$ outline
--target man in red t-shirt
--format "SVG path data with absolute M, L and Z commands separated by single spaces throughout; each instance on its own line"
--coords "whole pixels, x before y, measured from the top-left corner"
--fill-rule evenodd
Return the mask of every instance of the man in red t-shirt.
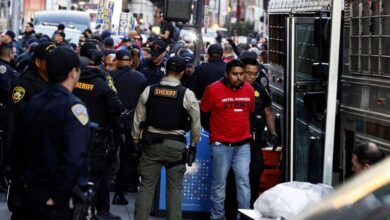
M 254 90 L 248 83 L 244 82 L 244 74 L 243 63 L 238 60 L 232 60 L 227 64 L 224 78 L 214 83 L 207 87 L 201 101 L 202 123 L 203 127 L 210 132 L 210 140 L 212 160 L 212 174 L 211 193 L 210 197 L 211 203 L 211 219 L 225 219 L 225 213 L 224 207 L 225 195 L 226 178 L 230 168 L 232 167 L 236 178 L 237 198 L 239 208 L 246 209 L 250 209 L 250 192 L 249 177 L 250 147 L 249 142 L 251 137 L 250 130 L 250 115 L 254 110 Z

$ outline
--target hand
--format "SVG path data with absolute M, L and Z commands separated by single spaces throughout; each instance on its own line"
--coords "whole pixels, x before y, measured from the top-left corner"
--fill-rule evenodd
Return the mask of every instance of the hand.
M 49 198 L 46 203 L 47 206 L 54 206 L 55 205 L 54 201 L 50 198 Z
M 142 151 L 141 146 L 139 142 L 135 143 L 133 140 L 133 149 L 131 153 L 131 158 L 136 161 L 140 161 L 139 160 L 142 154 Z
M 279 141 L 278 143 L 278 136 L 276 134 L 272 134 L 269 140 L 269 143 L 272 148 L 272 151 L 275 151 L 277 149 Z

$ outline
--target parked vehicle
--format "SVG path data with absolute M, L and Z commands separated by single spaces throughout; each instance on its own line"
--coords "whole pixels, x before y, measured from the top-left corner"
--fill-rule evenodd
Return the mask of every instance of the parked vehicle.
M 65 10 L 57 10 L 55 11 L 38 11 L 35 13 L 34 20 L 34 25 L 55 26 L 56 26 L 61 23 L 65 25 L 66 29 L 76 29 L 82 31 L 83 31 L 88 28 L 90 28 L 90 17 L 88 13 L 79 11 Z

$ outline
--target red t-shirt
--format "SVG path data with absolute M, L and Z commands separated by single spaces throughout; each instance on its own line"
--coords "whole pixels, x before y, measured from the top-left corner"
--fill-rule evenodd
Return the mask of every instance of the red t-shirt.
M 211 112 L 209 124 L 210 124 L 210 142 L 218 141 L 223 142 L 238 142 L 247 139 L 251 137 L 250 130 L 250 124 L 249 117 L 250 113 L 254 111 L 254 90 L 246 81 L 241 89 L 233 90 L 224 85 L 221 81 L 217 81 L 207 87 L 201 101 L 200 107 L 202 112 Z

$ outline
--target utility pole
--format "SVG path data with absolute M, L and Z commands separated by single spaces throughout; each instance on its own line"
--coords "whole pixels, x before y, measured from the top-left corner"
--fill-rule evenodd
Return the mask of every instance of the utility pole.
M 12 1 L 12 8 L 11 25 L 11 29 L 16 35 L 17 37 L 19 34 L 19 28 L 20 14 L 21 4 L 25 1 L 21 0 L 15 0 L 17 1 Z
M 202 28 L 204 19 L 204 8 L 205 0 L 197 0 L 196 11 L 196 21 L 195 28 L 197 37 L 198 35 L 195 45 L 195 60 L 196 64 L 199 64 L 200 60 L 200 53 L 203 46 L 202 32 Z

